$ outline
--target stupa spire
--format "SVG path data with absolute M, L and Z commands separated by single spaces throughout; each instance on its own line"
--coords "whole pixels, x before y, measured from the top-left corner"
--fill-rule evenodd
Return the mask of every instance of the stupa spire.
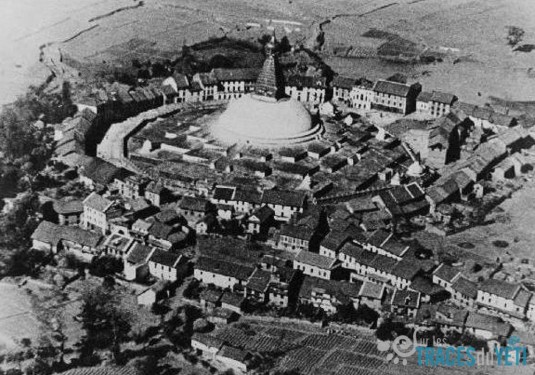
M 278 65 L 277 57 L 275 53 L 276 41 L 275 33 L 274 32 L 270 40 L 266 45 L 266 60 L 265 60 L 261 71 L 258 77 L 255 87 L 255 94 L 261 96 L 278 99 L 283 96 L 283 87 Z

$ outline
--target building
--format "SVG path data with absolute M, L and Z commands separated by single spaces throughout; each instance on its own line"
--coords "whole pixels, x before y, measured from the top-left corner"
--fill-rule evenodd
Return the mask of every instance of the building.
M 327 234 L 321 242 L 319 250 L 319 254 L 325 256 L 337 259 L 340 248 L 348 241 L 351 240 L 351 235 L 344 231 L 344 232 L 333 230 Z
M 145 190 L 149 184 L 150 180 L 144 177 L 137 175 L 130 175 L 128 176 L 119 176 L 115 178 L 114 182 L 115 186 L 118 191 L 120 195 L 128 199 L 136 200 L 144 196 Z
M 223 345 L 221 349 L 216 355 L 216 360 L 224 364 L 227 368 L 246 373 L 248 369 L 248 361 L 251 357 L 250 353 L 227 345 Z
M 451 300 L 458 305 L 464 307 L 474 307 L 477 296 L 478 291 L 477 288 L 477 284 L 473 282 L 462 276 L 459 276 L 451 285 L 450 291 L 451 295 Z
M 47 221 L 41 221 L 31 236 L 32 242 L 32 248 L 38 250 L 49 252 L 56 253 L 61 249 L 61 227 L 51 222 Z
M 337 76 L 332 80 L 331 85 L 333 90 L 333 94 L 332 99 L 334 102 L 341 103 L 348 105 L 350 104 L 351 92 L 357 81 L 356 79 L 342 76 Z
M 194 350 L 200 355 L 208 359 L 215 359 L 216 355 L 223 346 L 225 342 L 213 336 L 206 334 L 194 333 L 191 339 L 191 345 Z
M 415 291 L 407 290 L 408 289 L 402 290 L 396 289 L 393 294 L 390 304 L 392 313 L 399 315 L 415 318 L 419 308 L 420 308 L 420 293 Z
M 115 233 L 107 237 L 103 245 L 104 251 L 106 254 L 121 258 L 125 257 L 127 254 L 134 241 L 134 239 L 126 236 Z
M 528 291 L 526 287 L 521 284 L 511 283 L 495 279 L 490 279 L 482 282 L 478 288 L 476 301 L 477 305 L 518 318 L 524 318 L 526 315 L 532 294 Z
M 53 208 L 55 212 L 58 216 L 58 221 L 60 225 L 71 225 L 76 226 L 80 225 L 81 221 L 81 217 L 83 213 L 83 202 L 79 200 L 73 199 L 70 200 L 64 199 L 58 200 L 53 203 Z
M 258 303 L 267 303 L 269 300 L 269 294 L 268 292 L 271 279 L 271 272 L 256 268 L 249 278 L 245 286 L 244 293 L 245 297 L 250 300 L 254 301 Z
M 485 340 L 496 339 L 500 341 L 509 337 L 513 330 L 513 326 L 508 323 L 506 323 L 499 317 L 487 315 L 476 312 L 469 312 L 465 324 L 465 331 Z
M 213 233 L 219 227 L 219 223 L 216 217 L 213 213 L 209 213 L 206 215 L 197 222 L 195 226 L 195 230 L 198 235 L 205 235 L 209 233 Z
M 316 234 L 316 230 L 304 225 L 288 224 L 283 224 L 280 231 L 279 236 L 279 240 L 276 247 L 283 249 L 291 251 L 310 250 L 310 246 L 313 239 Z
M 382 80 L 378 80 L 373 88 L 374 96 L 371 104 L 371 108 L 381 110 L 399 113 L 404 115 L 415 111 L 416 107 L 416 99 L 421 90 L 421 85 L 417 83 L 411 85 L 390 81 Z
M 358 80 L 352 88 L 350 94 L 350 100 L 349 104 L 352 108 L 370 111 L 374 95 L 373 89 L 374 83 L 363 78 Z
M 285 93 L 292 98 L 303 103 L 316 104 L 324 103 L 326 91 L 326 77 L 317 77 L 297 75 L 292 75 L 287 78 L 285 86 Z
M 276 190 L 264 190 L 261 200 L 261 204 L 266 205 L 274 211 L 275 219 L 281 221 L 288 221 L 294 213 L 302 213 L 305 208 L 306 208 L 307 198 L 305 193 L 300 191 Z
M 89 196 L 84 199 L 83 204 L 82 226 L 87 229 L 100 231 L 104 234 L 106 234 L 109 228 L 109 219 L 120 217 L 123 211 L 121 207 L 116 202 L 109 200 L 94 192 L 92 192 Z
M 453 267 L 443 263 L 442 263 L 432 272 L 432 279 L 433 283 L 437 284 L 445 288 L 446 290 L 451 292 L 451 288 L 453 283 L 461 276 L 461 272 L 457 269 Z
M 254 268 L 250 266 L 234 263 L 236 262 L 208 258 L 201 256 L 195 265 L 194 273 L 194 277 L 201 282 L 208 285 L 211 284 L 223 289 L 232 289 L 237 285 L 244 286 L 252 273 L 254 272 Z
M 142 244 L 138 242 L 134 242 L 134 243 L 124 260 L 124 271 L 125 279 L 130 281 L 137 280 L 142 281 L 146 279 L 149 274 L 149 270 L 148 261 L 155 249 L 151 247 Z
M 433 93 L 425 91 L 421 91 L 417 98 L 416 103 L 416 112 L 424 114 L 429 114 L 430 112 L 430 101 Z
M 173 253 L 159 249 L 155 249 L 148 260 L 149 269 L 149 273 L 153 276 L 159 279 L 174 282 L 181 279 L 185 276 L 187 269 L 188 261 L 186 257 Z
M 160 207 L 163 198 L 166 191 L 165 187 L 163 185 L 160 181 L 151 181 L 145 189 L 144 194 L 145 199 L 150 202 L 153 206 Z
M 306 250 L 302 250 L 295 256 L 293 268 L 302 271 L 304 274 L 324 279 L 329 280 L 333 277 L 333 274 L 339 266 L 338 260 L 324 256 Z
M 264 206 L 254 211 L 247 219 L 247 223 L 246 232 L 252 234 L 266 235 L 270 226 L 273 222 L 275 213 L 269 206 Z
M 152 245 L 168 251 L 174 249 L 181 248 L 187 245 L 189 238 L 189 230 L 185 227 L 167 225 L 161 222 L 155 221 L 148 230 L 148 243 Z
M 255 68 L 244 68 L 234 69 L 214 68 L 211 73 L 217 81 L 218 83 L 217 99 L 222 100 L 237 99 L 254 90 L 254 86 L 259 74 L 259 70 Z
M 359 304 L 365 305 L 373 309 L 378 310 L 380 309 L 383 303 L 386 296 L 386 288 L 385 284 L 380 283 L 376 283 L 369 281 L 364 281 L 359 291 Z
M 199 220 L 206 216 L 210 212 L 211 208 L 210 202 L 203 198 L 196 197 L 184 196 L 180 202 L 179 207 L 179 213 L 188 221 L 188 225 L 193 228 Z

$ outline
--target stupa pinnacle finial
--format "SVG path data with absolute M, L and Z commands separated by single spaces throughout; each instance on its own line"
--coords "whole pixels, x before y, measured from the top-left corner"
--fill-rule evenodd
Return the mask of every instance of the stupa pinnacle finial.
M 284 95 L 284 88 L 281 82 L 281 78 L 278 67 L 277 59 L 275 54 L 276 40 L 275 31 L 273 31 L 272 37 L 265 47 L 266 49 L 266 59 L 258 78 L 255 87 L 255 93 L 258 95 L 278 99 Z

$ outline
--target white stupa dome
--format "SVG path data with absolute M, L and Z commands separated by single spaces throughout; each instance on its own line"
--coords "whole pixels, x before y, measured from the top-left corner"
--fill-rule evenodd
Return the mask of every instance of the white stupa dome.
M 252 94 L 248 94 L 236 100 L 231 101 L 225 111 L 213 126 L 212 133 L 223 142 L 232 143 L 240 142 L 263 145 L 279 145 L 305 142 L 316 138 L 320 133 L 321 125 L 313 125 L 310 114 L 300 102 L 291 98 L 285 98 L 278 100 Z

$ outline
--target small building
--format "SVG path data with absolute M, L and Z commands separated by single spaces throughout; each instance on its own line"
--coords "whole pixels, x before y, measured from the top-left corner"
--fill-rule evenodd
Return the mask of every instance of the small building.
M 516 318 L 523 318 L 525 317 L 532 294 L 521 284 L 507 282 L 495 279 L 490 279 L 482 282 L 478 288 L 476 301 L 477 305 L 494 311 L 501 312 Z
M 166 190 L 162 183 L 158 181 L 151 181 L 147 186 L 144 191 L 144 196 L 146 200 L 150 202 L 154 206 L 159 207 L 162 203 L 163 198 L 166 192 Z
M 339 266 L 338 260 L 305 250 L 302 250 L 295 256 L 293 268 L 302 271 L 304 274 L 328 280 L 332 278 L 334 272 Z
M 81 221 L 81 217 L 84 211 L 83 206 L 83 202 L 79 200 L 75 199 L 61 199 L 63 200 L 58 200 L 53 203 L 53 208 L 58 216 L 58 221 L 60 225 L 71 225 L 76 226 L 80 225 Z
M 247 223 L 246 232 L 254 235 L 256 234 L 263 235 L 267 234 L 269 228 L 273 223 L 275 213 L 269 206 L 264 206 L 254 211 L 247 219 Z
M 173 282 L 183 279 L 186 275 L 188 263 L 188 259 L 184 256 L 160 249 L 155 249 L 148 260 L 150 274 L 155 277 L 162 280 Z
M 47 221 L 41 221 L 31 236 L 33 249 L 45 251 L 53 253 L 57 253 L 61 248 L 62 231 L 60 226 L 51 222 Z
M 365 305 L 373 309 L 378 310 L 380 309 L 384 301 L 386 294 L 386 289 L 385 284 L 381 283 L 376 283 L 369 281 L 364 281 L 361 288 L 360 287 L 359 296 L 360 304 Z
M 268 302 L 269 295 L 268 291 L 271 279 L 271 272 L 256 268 L 247 281 L 245 287 L 244 294 L 247 299 L 263 304 Z
M 351 239 L 351 235 L 344 231 L 333 230 L 328 233 L 320 243 L 319 254 L 325 256 L 336 259 L 338 258 L 339 251 L 344 244 Z
M 251 357 L 250 353 L 227 345 L 224 345 L 221 349 L 216 356 L 216 360 L 220 362 L 230 369 L 244 373 L 248 372 L 248 361 Z
M 331 85 L 333 89 L 333 93 L 332 100 L 337 101 L 335 102 L 342 103 L 348 105 L 350 104 L 351 92 L 354 86 L 356 86 L 357 81 L 355 78 L 351 78 L 342 76 L 337 76 L 332 80 Z
M 350 107 L 361 110 L 365 110 L 369 111 L 371 109 L 371 105 L 374 95 L 373 88 L 374 84 L 370 81 L 363 78 L 360 78 L 352 88 L 350 94 Z
M 485 340 L 496 339 L 500 341 L 509 337 L 513 330 L 513 326 L 505 322 L 500 317 L 487 315 L 476 312 L 469 312 L 468 316 L 465 323 L 465 331 Z
M 125 257 L 133 243 L 134 239 L 126 236 L 115 233 L 108 236 L 103 244 L 104 251 L 106 254 L 121 258 Z
M 212 284 L 223 289 L 232 289 L 236 286 L 244 286 L 252 273 L 254 272 L 254 267 L 224 260 L 214 259 L 202 256 L 196 262 L 194 270 L 194 278 L 207 285 Z
M 124 260 L 124 271 L 125 279 L 130 281 L 137 280 L 144 280 L 149 274 L 149 270 L 148 261 L 154 250 L 154 248 L 144 245 L 138 242 L 135 242 Z
M 104 197 L 94 192 L 92 192 L 83 202 L 83 208 L 84 210 L 82 218 L 82 226 L 87 229 L 92 230 L 98 230 L 105 234 L 106 234 L 109 228 L 109 220 L 121 216 L 123 211 L 119 204 Z
M 213 289 L 207 288 L 201 292 L 199 297 L 202 308 L 208 310 L 212 310 L 216 308 L 221 306 L 221 299 L 224 293 L 220 290 Z
M 180 214 L 186 218 L 190 227 L 194 227 L 198 220 L 204 218 L 211 208 L 209 201 L 203 198 L 184 196 L 181 201 L 179 205 L 179 210 Z
M 205 235 L 209 233 L 212 233 L 218 228 L 219 224 L 214 214 L 210 213 L 206 215 L 197 222 L 195 226 L 196 233 L 199 235 Z
M 221 304 L 221 308 L 228 310 L 233 311 L 238 314 L 242 314 L 242 307 L 246 298 L 241 294 L 225 291 L 220 300 Z
M 418 292 L 405 289 L 404 290 L 396 289 L 392 295 L 391 304 L 391 312 L 395 314 L 410 317 L 415 318 L 419 308 L 420 308 L 420 293 Z
M 442 263 L 432 272 L 432 279 L 433 283 L 437 284 L 443 287 L 450 292 L 453 282 L 461 276 L 461 272 L 457 269 L 453 267 L 443 263 Z
M 431 96 L 429 100 L 429 113 L 434 117 L 440 117 L 445 115 L 449 113 L 451 109 L 454 104 L 458 99 L 455 95 L 438 91 L 433 91 Z
M 265 190 L 261 199 L 261 203 L 268 206 L 274 211 L 276 220 L 284 221 L 288 221 L 293 214 L 297 212 L 302 213 L 305 208 L 306 208 L 307 198 L 305 193 L 300 191 L 277 190 L 273 189 L 274 190 Z
M 224 341 L 208 334 L 194 333 L 191 339 L 191 345 L 194 350 L 200 355 L 208 359 L 215 359 L 216 355 L 223 346 L 224 345 Z
M 397 82 L 382 80 L 377 80 L 373 89 L 374 94 L 371 106 L 372 109 L 382 110 L 404 114 L 408 114 L 415 111 L 416 107 L 416 99 L 421 91 L 421 85 L 417 83 L 410 85 Z
M 433 93 L 425 91 L 421 91 L 417 98 L 416 103 L 416 112 L 424 114 L 429 114 L 430 112 L 430 101 Z
M 464 307 L 473 307 L 475 303 L 477 296 L 477 284 L 473 282 L 462 276 L 459 276 L 451 285 L 450 291 L 451 295 L 451 300 L 458 305 Z

